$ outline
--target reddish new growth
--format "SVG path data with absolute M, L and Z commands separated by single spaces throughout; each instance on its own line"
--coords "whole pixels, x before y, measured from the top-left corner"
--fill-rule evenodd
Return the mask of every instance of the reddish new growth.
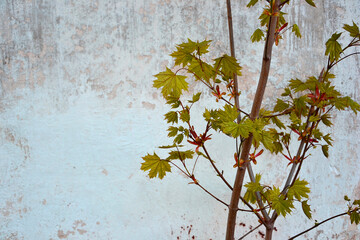
M 195 150 L 197 153 L 199 150 L 199 148 L 203 146 L 204 142 L 211 139 L 211 137 L 210 139 L 211 134 L 207 136 L 207 134 L 210 129 L 210 125 L 208 124 L 204 133 L 198 136 L 194 129 L 194 126 L 191 126 L 189 130 L 190 131 L 190 135 L 189 136 L 192 140 L 193 141 L 188 140 L 188 142 L 192 144 L 197 146 Z
M 319 86 L 316 86 L 315 91 L 315 93 L 311 93 L 307 95 L 310 98 L 314 105 L 316 105 L 323 101 L 326 101 L 333 98 L 334 97 L 330 97 L 326 96 L 326 93 L 320 93 L 320 91 L 318 87 Z M 325 111 L 325 107 L 323 107 L 322 110 Z
M 255 151 L 254 153 L 250 153 L 249 156 L 249 160 L 253 162 L 254 164 L 258 164 L 257 163 L 256 157 L 260 156 L 263 152 L 264 151 L 263 149 L 261 150 L 256 154 L 255 155 Z M 239 160 L 236 152 L 234 155 L 235 162 L 236 162 L 233 167 L 235 168 L 237 167 L 241 167 L 244 163 L 245 161 L 242 159 Z
M 307 131 L 303 131 L 301 134 L 298 130 L 294 129 L 292 129 L 292 131 L 293 131 L 299 135 L 298 141 L 299 139 L 299 141 L 301 140 L 308 134 L 309 130 L 309 128 Z M 309 137 L 308 140 L 308 141 L 310 144 L 317 143 L 318 143 L 318 140 Z
M 300 159 L 300 157 L 296 157 L 296 156 L 292 158 L 283 154 L 282 154 L 284 157 L 290 161 L 288 165 L 286 166 L 292 165 L 290 164 L 298 163 Z
M 276 29 L 275 36 L 275 45 L 278 46 L 279 41 L 282 37 L 281 38 L 280 32 L 289 24 L 287 23 L 286 23 L 278 29 Z
M 234 80 L 232 80 L 227 84 L 226 88 L 227 86 L 227 89 L 231 92 L 227 95 L 229 96 L 230 96 L 229 102 L 230 101 L 234 98 L 235 98 L 236 95 L 239 96 L 239 93 L 236 93 L 234 84 Z
M 215 89 L 214 92 L 211 93 L 216 97 L 216 102 L 217 102 L 221 99 L 223 95 L 227 95 L 226 94 L 225 92 L 220 92 L 220 89 L 218 84 L 216 87 L 216 91 Z
M 254 153 L 250 153 L 249 156 L 250 154 L 249 159 L 256 165 L 257 164 L 256 157 L 260 156 L 263 152 L 264 150 L 262 150 L 264 149 L 260 150 L 256 155 L 254 150 Z

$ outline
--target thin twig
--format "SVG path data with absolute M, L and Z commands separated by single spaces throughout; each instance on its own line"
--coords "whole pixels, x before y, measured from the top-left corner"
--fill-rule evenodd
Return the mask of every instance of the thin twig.
M 264 224 L 259 224 L 259 225 L 252 229 L 244 235 L 237 240 L 242 240 L 243 239 L 257 229 Z
M 358 207 L 357 209 L 353 209 L 353 210 L 342 213 L 331 217 L 319 223 L 317 223 L 312 227 L 292 237 L 287 240 L 291 240 L 294 239 L 311 230 L 318 227 L 320 225 L 328 221 L 333 219 L 350 213 L 355 211 L 359 210 Z
M 233 190 L 232 186 L 228 183 L 228 181 L 224 178 L 222 173 L 220 173 L 220 172 L 214 163 L 214 162 L 211 158 L 208 152 L 207 151 L 206 147 L 205 147 L 203 143 L 202 147 L 212 166 L 217 173 L 218 175 L 228 187 L 232 190 Z
M 228 207 L 228 204 L 218 198 L 211 193 L 200 184 L 197 182 L 193 182 L 197 185 L 208 194 L 218 201 L 222 203 L 223 204 Z
M 332 68 L 332 67 L 340 62 L 348 57 L 351 57 L 349 56 L 360 54 L 360 52 L 355 52 L 353 53 L 341 58 L 332 64 L 331 64 L 330 68 Z

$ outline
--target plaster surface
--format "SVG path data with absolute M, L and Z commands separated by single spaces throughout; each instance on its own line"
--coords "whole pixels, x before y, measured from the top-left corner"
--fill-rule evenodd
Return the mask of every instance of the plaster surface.
M 229 52 L 228 35 L 225 1 L 204 0 L 14 0 L 0 0 L 0 239 L 12 240 L 59 239 L 135 239 L 224 239 L 227 209 L 201 191 L 175 169 L 162 180 L 150 179 L 140 169 L 141 157 L 154 151 L 157 146 L 169 143 L 163 116 L 168 110 L 160 96 L 160 92 L 152 88 L 153 75 L 174 64 L 169 55 L 177 45 L 188 38 L 195 40 L 212 39 L 210 59 Z M 285 10 L 290 24 L 298 23 L 304 38 L 298 39 L 288 31 L 279 47 L 274 48 L 272 68 L 263 106 L 272 106 L 271 100 L 279 94 L 289 79 L 318 75 L 325 63 L 324 53 L 326 40 L 345 23 L 360 22 L 360 4 L 358 0 L 318 0 L 316 8 L 311 8 L 303 1 L 293 1 Z M 310 196 L 314 219 L 322 220 L 347 209 L 343 197 L 346 193 L 351 199 L 360 198 L 359 117 L 347 111 L 334 114 L 334 126 L 328 130 L 336 141 L 327 160 L 320 151 L 314 151 L 301 176 L 310 182 L 312 192 Z M 247 112 L 255 91 L 261 62 L 262 43 L 249 43 L 250 36 L 259 25 L 257 17 L 262 11 L 260 6 L 247 10 L 245 1 L 233 1 L 236 54 L 243 71 L 239 86 L 242 91 L 241 104 Z M 330 222 L 305 235 L 303 239 L 360 239 L 360 227 L 351 224 L 347 217 L 342 217 Z M 360 66 L 358 57 L 353 57 L 336 69 L 335 85 L 343 92 L 359 102 Z M 211 154 L 232 184 L 234 178 L 233 157 L 234 143 L 227 137 L 214 137 Z M 298 205 L 298 210 L 285 219 L 279 218 L 273 239 L 285 239 L 314 224 L 307 220 Z M 286 171 L 286 164 L 265 155 L 254 169 L 264 174 L 263 179 L 280 186 Z M 224 201 L 229 201 L 230 193 L 205 162 L 200 160 L 198 176 L 202 184 Z M 237 233 L 239 237 L 257 224 L 255 217 L 240 215 Z M 203 94 L 199 109 L 216 104 L 210 94 Z M 197 83 L 191 83 L 191 91 L 205 89 Z M 274 166 L 275 179 L 265 171 Z M 256 233 L 249 239 L 261 239 L 260 233 Z

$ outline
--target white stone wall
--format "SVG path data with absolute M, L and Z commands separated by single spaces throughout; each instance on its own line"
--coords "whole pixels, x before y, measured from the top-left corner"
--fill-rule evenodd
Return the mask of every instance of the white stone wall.
M 141 156 L 168 142 L 163 114 L 168 110 L 158 91 L 152 88 L 153 75 L 171 65 L 172 61 L 168 54 L 175 49 L 175 44 L 190 38 L 194 40 L 213 39 L 210 58 L 229 52 L 225 0 L 43 0 L 0 0 L 0 239 L 14 240 L 61 239 L 155 239 L 224 239 L 227 210 L 195 186 L 175 169 L 162 180 L 151 180 L 140 170 Z M 360 4 L 358 0 L 318 0 L 316 9 L 308 6 L 304 1 L 294 0 L 291 5 L 285 7 L 290 24 L 297 23 L 303 35 L 301 41 L 288 32 L 279 47 L 275 47 L 270 79 L 265 98 L 265 105 L 270 106 L 290 78 L 317 75 L 325 63 L 324 44 L 334 31 L 340 31 L 343 23 L 360 22 Z M 359 118 L 347 111 L 335 115 L 333 128 L 329 129 L 336 141 L 327 160 L 316 150 L 305 164 L 302 176 L 310 182 L 312 191 L 310 203 L 314 209 L 313 218 L 320 220 L 347 210 L 342 195 L 360 199 Z M 250 9 L 245 8 L 247 1 L 233 0 L 236 54 L 244 71 L 239 83 L 242 90 L 241 103 L 247 111 L 255 90 L 261 61 L 262 43 L 250 44 L 249 38 L 258 25 L 257 17 L 261 12 L 260 6 Z M 360 79 L 359 57 L 354 57 L 337 66 L 335 84 L 344 93 L 359 101 Z M 306 235 L 303 239 L 360 239 L 360 227 L 350 225 L 347 217 L 327 223 Z M 213 137 L 211 153 L 228 180 L 233 183 L 234 174 L 232 153 L 234 144 L 230 138 Z M 287 170 L 285 162 L 264 155 L 255 168 L 267 183 L 280 186 Z M 300 208 L 285 220 L 279 217 L 273 239 L 284 239 L 314 224 L 305 219 Z M 200 161 L 197 173 L 200 182 L 221 199 L 229 201 L 230 193 L 210 168 L 206 161 Z M 238 237 L 258 223 L 253 216 L 239 215 L 238 221 L 247 224 L 237 228 Z M 208 93 L 203 95 L 199 108 L 216 105 Z M 191 83 L 191 90 L 204 88 L 197 83 Z M 261 239 L 257 232 L 248 239 Z

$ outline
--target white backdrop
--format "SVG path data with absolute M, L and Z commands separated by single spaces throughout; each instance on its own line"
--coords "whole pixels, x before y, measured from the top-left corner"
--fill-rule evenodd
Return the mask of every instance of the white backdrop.
M 135 239 L 202 239 L 224 239 L 227 210 L 193 185 L 175 169 L 162 180 L 151 180 L 140 170 L 141 156 L 154 151 L 157 146 L 169 143 L 163 115 L 168 110 L 158 91 L 152 88 L 153 75 L 171 65 L 172 61 L 168 55 L 175 49 L 175 45 L 189 38 L 193 40 L 213 40 L 209 57 L 215 57 L 229 52 L 225 0 L 93 0 L 1 0 L 0 8 L 0 153 L 0 239 Z M 318 8 L 311 8 L 302 0 L 285 7 L 290 24 L 297 23 L 304 37 L 300 40 L 288 32 L 280 45 L 274 49 L 270 80 L 265 97 L 265 105 L 271 106 L 271 102 L 291 78 L 318 75 L 325 63 L 324 50 L 326 40 L 345 23 L 351 24 L 351 19 L 359 23 L 360 5 L 358 0 L 316 0 Z M 336 141 L 327 160 L 320 151 L 315 151 L 306 163 L 302 174 L 311 184 L 311 202 L 314 219 L 322 220 L 347 209 L 343 197 L 346 193 L 351 199 L 360 198 L 359 155 L 359 118 L 347 111 L 334 116 L 334 127 L 329 130 Z M 259 25 L 257 17 L 262 11 L 260 6 L 250 9 L 245 8 L 247 1 L 234 1 L 233 8 L 236 54 L 243 69 L 243 75 L 240 79 L 241 103 L 248 111 L 256 87 L 262 54 L 262 43 L 249 43 L 250 35 Z M 344 93 L 359 101 L 360 70 L 359 57 L 352 57 L 335 69 L 337 77 L 335 84 Z M 350 224 L 346 217 L 327 223 L 308 234 L 302 239 L 360 239 L 360 228 Z M 229 138 L 214 137 L 211 153 L 232 184 L 234 176 L 233 161 L 233 141 Z M 285 220 L 279 217 L 273 239 L 283 239 L 313 225 L 313 221 L 307 221 L 300 208 Z M 254 170 L 264 174 L 263 179 L 269 183 L 280 186 L 287 170 L 284 161 L 273 160 L 270 156 L 263 156 Z M 198 174 L 200 182 L 221 199 L 229 201 L 231 194 L 205 162 L 200 160 Z M 258 223 L 254 217 L 240 215 L 238 221 L 247 225 L 238 227 L 237 233 L 239 237 Z M 214 100 L 208 93 L 203 95 L 199 108 L 216 106 Z M 202 88 L 198 83 L 191 83 L 191 91 Z M 274 166 L 275 177 L 265 171 Z M 249 239 L 261 239 L 257 232 Z

